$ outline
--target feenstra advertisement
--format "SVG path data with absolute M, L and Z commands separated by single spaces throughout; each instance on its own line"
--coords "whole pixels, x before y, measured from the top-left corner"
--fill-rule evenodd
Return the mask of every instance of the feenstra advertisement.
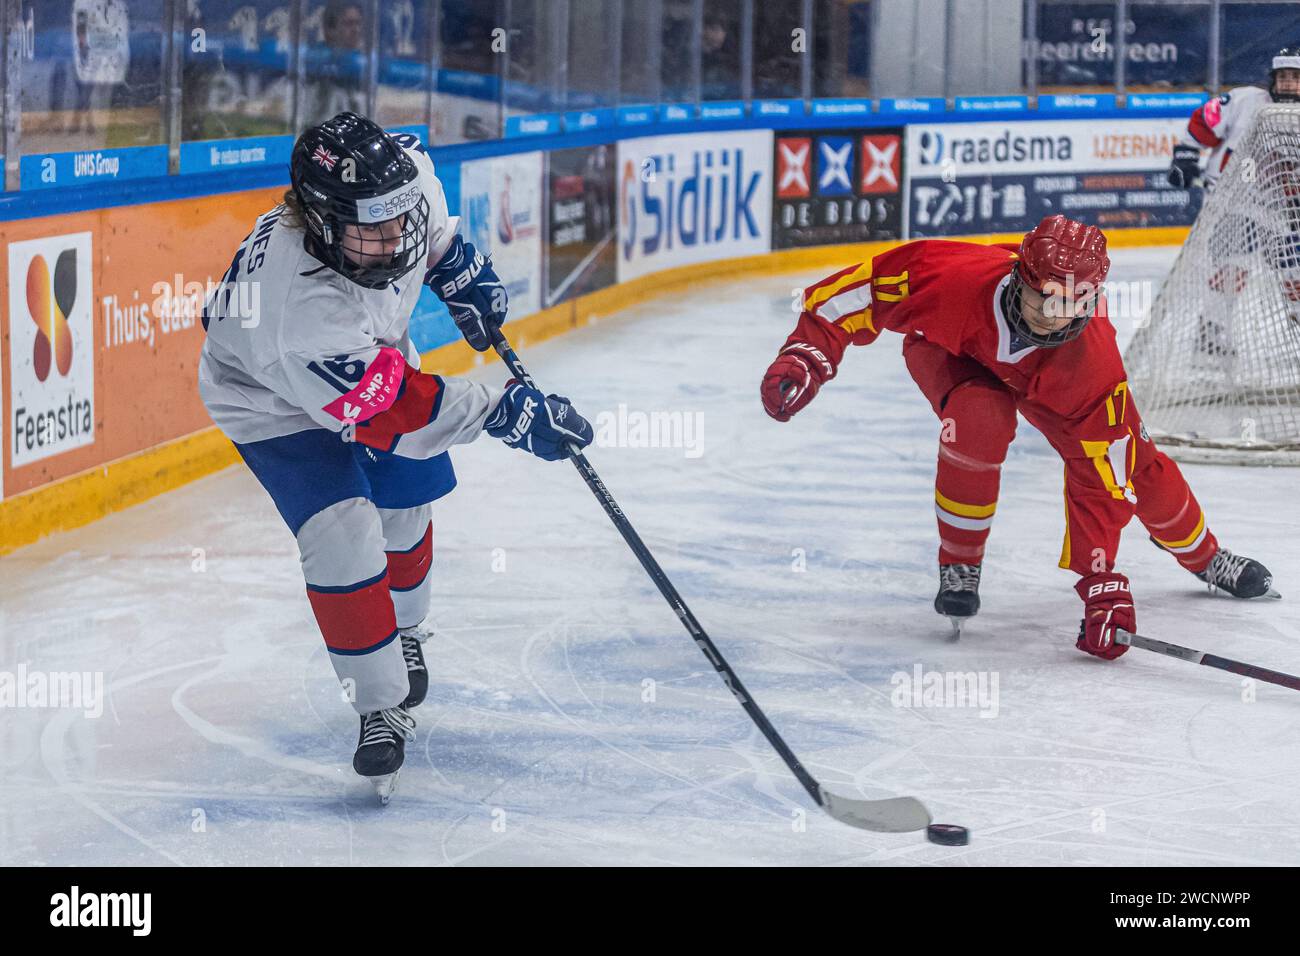
M 212 425 L 196 393 L 197 359 L 203 336 L 200 316 L 207 289 L 222 276 L 236 247 L 258 214 L 276 203 L 278 190 L 257 191 L 0 223 L 0 281 L 5 295 L 3 374 L 3 490 L 8 498 Z
M 763 253 L 771 249 L 772 167 L 772 131 L 770 130 L 649 137 L 620 142 L 618 150 L 618 280 L 624 281 L 674 266 Z
M 94 442 L 95 338 L 92 267 L 92 233 L 81 232 L 12 243 L 9 247 L 8 311 L 11 318 L 9 376 L 12 414 L 10 460 L 15 468 Z

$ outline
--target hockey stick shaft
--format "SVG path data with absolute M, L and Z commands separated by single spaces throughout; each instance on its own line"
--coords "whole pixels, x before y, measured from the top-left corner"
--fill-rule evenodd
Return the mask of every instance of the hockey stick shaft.
M 1121 631 L 1117 642 L 1168 656 L 1225 671 L 1296 690 L 1300 690 L 1300 677 L 1295 676 L 1155 639 Z
M 845 797 L 828 791 L 810 774 L 771 723 L 686 604 L 580 449 L 571 443 L 567 449 L 573 464 L 660 592 L 732 694 L 815 803 L 835 819 L 848 825 L 879 832 L 907 832 L 923 829 L 932 821 L 928 810 L 914 797 L 901 797 L 873 800 Z M 493 335 L 494 348 L 516 378 L 534 389 L 536 384 L 498 328 Z
M 569 457 L 580 475 L 660 592 L 733 695 L 786 764 L 799 782 L 819 806 L 825 806 L 822 788 L 806 769 L 773 726 L 697 620 L 581 450 L 570 443 Z M 494 336 L 494 348 L 516 378 L 529 387 L 536 388 L 536 384 L 501 331 L 497 330 Z

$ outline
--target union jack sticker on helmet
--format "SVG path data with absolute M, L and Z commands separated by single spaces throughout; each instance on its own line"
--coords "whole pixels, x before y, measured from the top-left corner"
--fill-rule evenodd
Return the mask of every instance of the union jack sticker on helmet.
M 337 155 L 332 153 L 323 146 L 318 145 L 312 155 L 313 160 L 326 169 L 332 171 L 338 159 Z

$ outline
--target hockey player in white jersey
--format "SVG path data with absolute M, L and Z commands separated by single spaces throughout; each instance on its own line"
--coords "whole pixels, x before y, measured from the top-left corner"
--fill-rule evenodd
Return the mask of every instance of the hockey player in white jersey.
M 372 781 L 386 803 L 416 724 L 409 711 L 423 700 L 429 683 L 417 629 L 430 610 L 431 502 L 453 490 L 455 477 L 447 449 L 486 433 L 550 461 L 566 457 L 566 444 L 588 445 L 593 430 L 565 398 L 546 396 L 513 380 L 499 389 L 422 372 L 407 326 L 424 282 L 444 301 L 470 346 L 484 352 L 505 317 L 508 300 L 490 262 L 458 235 L 458 219 L 449 217 L 442 187 L 423 145 L 413 136 L 393 136 L 353 113 L 342 113 L 300 135 L 289 163 L 291 183 L 282 204 L 260 216 L 205 306 L 199 389 L 206 408 L 268 492 L 297 541 L 309 600 L 337 675 L 361 719 L 354 769 Z
M 1269 185 L 1261 183 L 1249 203 L 1235 208 L 1212 224 L 1208 245 L 1214 268 L 1206 276 L 1207 292 L 1198 322 L 1198 352 L 1213 361 L 1235 353 L 1232 316 L 1236 301 L 1247 283 L 1258 252 L 1275 272 L 1286 297 L 1292 322 L 1300 315 L 1300 194 L 1293 188 L 1282 188 L 1282 195 L 1273 195 L 1289 169 L 1300 169 L 1300 145 L 1277 138 L 1269 156 L 1258 159 Z M 1203 187 L 1207 194 L 1213 191 L 1232 158 L 1242 148 L 1260 110 L 1273 103 L 1300 103 L 1300 46 L 1288 46 L 1272 57 L 1267 90 L 1254 86 L 1238 87 L 1209 100 L 1194 111 L 1182 140 L 1175 147 L 1167 181 L 1176 188 Z M 1267 211 L 1271 204 L 1281 204 L 1285 218 L 1280 222 Z M 1202 168 L 1202 151 L 1208 150 Z
M 1300 46 L 1290 46 L 1279 51 L 1272 59 L 1267 90 L 1252 86 L 1238 87 L 1210 99 L 1195 110 L 1181 141 L 1175 145 L 1168 181 L 1174 188 L 1188 188 L 1201 183 L 1208 189 L 1217 181 L 1234 151 L 1248 132 L 1259 109 L 1271 103 L 1300 103 Z M 1203 172 L 1201 166 L 1202 149 L 1209 149 Z

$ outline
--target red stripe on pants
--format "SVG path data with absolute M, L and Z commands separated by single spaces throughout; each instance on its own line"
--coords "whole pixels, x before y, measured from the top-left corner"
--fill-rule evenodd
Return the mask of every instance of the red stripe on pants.
M 326 645 L 331 650 L 356 652 L 368 650 L 382 643 L 396 631 L 395 612 L 388 588 L 388 577 L 386 573 L 376 581 L 356 590 L 342 593 L 313 590 L 309 584 L 307 589 L 308 597 Z
M 386 551 L 389 582 L 389 587 L 398 590 L 410 590 L 421 584 L 427 575 L 431 565 L 433 550 L 432 527 L 430 522 L 421 540 L 415 547 L 407 551 Z

